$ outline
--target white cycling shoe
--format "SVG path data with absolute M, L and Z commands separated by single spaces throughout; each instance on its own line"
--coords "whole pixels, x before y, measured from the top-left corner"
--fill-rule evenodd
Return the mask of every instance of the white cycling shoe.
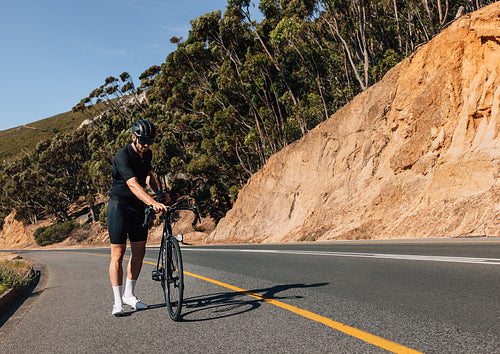
M 122 297 L 123 303 L 128 305 L 132 307 L 135 310 L 142 310 L 147 308 L 147 305 L 142 302 L 139 300 L 138 300 L 136 296 L 132 296 L 130 297 Z
M 117 316 L 121 316 L 124 312 L 123 306 L 115 304 L 113 307 L 112 314 L 112 315 Z

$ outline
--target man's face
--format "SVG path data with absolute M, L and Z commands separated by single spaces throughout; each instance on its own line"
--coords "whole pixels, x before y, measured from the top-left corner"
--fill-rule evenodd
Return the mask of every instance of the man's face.
M 148 150 L 154 142 L 154 139 L 147 139 L 137 138 L 134 134 L 132 137 L 138 152 L 142 153 Z

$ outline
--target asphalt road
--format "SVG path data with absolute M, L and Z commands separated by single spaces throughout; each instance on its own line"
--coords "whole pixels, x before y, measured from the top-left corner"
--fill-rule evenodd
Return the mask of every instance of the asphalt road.
M 109 249 L 21 251 L 24 255 L 45 265 L 46 271 L 34 293 L 0 329 L 0 353 L 158 352 L 221 353 L 263 352 L 268 353 L 379 353 L 388 350 L 396 352 L 455 353 L 500 353 L 500 239 L 485 240 L 412 242 L 342 242 L 297 244 L 182 247 L 186 276 L 185 304 L 180 322 L 171 322 L 163 304 L 159 284 L 150 279 L 158 248 L 148 248 L 143 271 L 137 285 L 137 295 L 149 305 L 148 309 L 117 318 L 111 316 L 113 297 L 107 273 Z

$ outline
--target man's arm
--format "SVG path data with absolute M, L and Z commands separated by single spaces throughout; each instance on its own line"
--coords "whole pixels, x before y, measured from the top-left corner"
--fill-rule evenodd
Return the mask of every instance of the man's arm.
M 155 212 L 156 211 L 167 211 L 168 207 L 163 204 L 156 201 L 149 195 L 139 183 L 137 177 L 133 177 L 126 181 L 127 185 L 133 194 L 147 205 L 152 205 Z
M 147 183 L 156 194 L 158 196 L 161 191 L 160 184 L 155 174 L 151 171 L 150 171 L 147 178 Z M 163 193 L 162 195 L 161 202 L 163 203 L 167 203 L 170 201 L 170 197 L 167 193 Z
M 150 171 L 146 179 L 146 182 L 151 188 L 155 193 L 159 191 L 160 191 L 160 185 L 155 175 L 152 171 Z

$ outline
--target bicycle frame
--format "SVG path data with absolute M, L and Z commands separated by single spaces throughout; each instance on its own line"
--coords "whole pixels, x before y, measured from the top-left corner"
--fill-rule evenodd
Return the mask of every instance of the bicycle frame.
M 192 224 L 193 228 L 198 222 L 201 222 L 198 210 L 196 204 L 192 207 L 185 207 L 177 206 L 168 208 L 167 212 L 162 212 L 163 223 L 163 227 L 162 238 L 161 242 L 163 243 L 165 238 L 172 237 L 171 217 L 174 212 L 184 210 L 191 211 L 196 216 Z M 145 211 L 145 218 L 144 222 L 142 226 L 147 227 L 148 220 L 151 212 L 153 212 L 153 207 L 149 206 Z M 157 262 L 157 268 L 159 263 L 161 255 L 160 251 Z

